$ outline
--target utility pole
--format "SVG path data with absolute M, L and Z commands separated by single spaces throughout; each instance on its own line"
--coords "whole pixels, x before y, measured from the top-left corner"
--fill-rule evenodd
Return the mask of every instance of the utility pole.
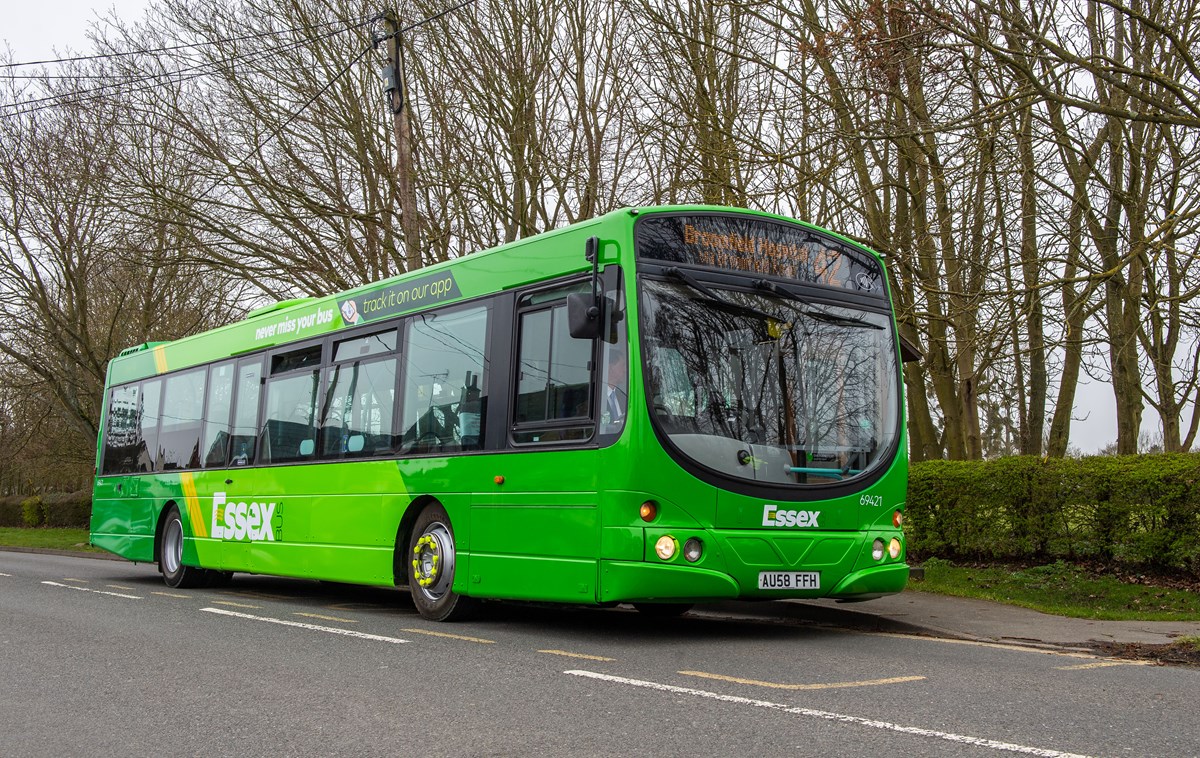
M 401 210 L 401 227 L 405 243 L 407 271 L 413 271 L 422 267 L 419 237 L 419 220 L 413 183 L 414 174 L 411 130 L 409 116 L 409 107 L 399 49 L 399 26 L 396 14 L 388 9 L 382 16 L 386 31 L 387 51 L 388 59 L 383 68 L 385 91 L 389 94 L 397 152 L 396 172 Z

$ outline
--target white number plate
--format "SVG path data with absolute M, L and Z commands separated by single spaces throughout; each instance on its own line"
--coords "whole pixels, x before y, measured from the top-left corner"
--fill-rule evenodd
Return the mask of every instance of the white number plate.
M 820 589 L 820 572 L 760 572 L 757 586 L 761 590 L 813 590 Z

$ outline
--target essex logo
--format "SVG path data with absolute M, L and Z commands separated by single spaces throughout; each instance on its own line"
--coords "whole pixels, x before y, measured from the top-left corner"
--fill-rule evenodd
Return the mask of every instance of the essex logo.
M 227 502 L 225 492 L 217 492 L 213 494 L 211 532 L 213 539 L 261 541 L 276 541 L 272 524 L 276 503 L 242 502 Z
M 765 504 L 764 509 L 762 526 L 786 527 L 793 526 L 812 528 L 818 528 L 818 518 L 821 511 L 791 510 L 781 510 L 774 504 Z

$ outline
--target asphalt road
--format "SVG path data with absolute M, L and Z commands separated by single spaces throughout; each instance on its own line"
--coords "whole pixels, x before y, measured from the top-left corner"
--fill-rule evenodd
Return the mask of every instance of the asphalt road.
M 672 621 L 652 620 L 626 609 L 595 610 L 490 604 L 480 620 L 458 624 L 435 624 L 419 619 L 404 592 L 241 575 L 226 589 L 178 591 L 163 586 L 153 566 L 61 556 L 0 552 L 0 753 L 7 756 L 116 755 L 747 755 L 751 756 L 1200 755 L 1200 723 L 1196 719 L 1200 672 L 1023 648 L 854 631 L 713 605 Z

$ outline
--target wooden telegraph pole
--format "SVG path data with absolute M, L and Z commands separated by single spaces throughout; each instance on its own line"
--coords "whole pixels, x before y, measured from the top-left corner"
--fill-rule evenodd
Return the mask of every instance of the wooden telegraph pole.
M 422 267 L 419 237 L 419 220 L 413 183 L 414 168 L 408 98 L 405 89 L 402 64 L 399 49 L 399 26 L 396 14 L 389 9 L 382 16 L 386 31 L 387 51 L 388 59 L 383 68 L 384 88 L 390 96 L 390 102 L 393 115 L 393 125 L 397 151 L 396 172 L 401 210 L 401 228 L 405 245 L 407 270 L 412 271 Z

